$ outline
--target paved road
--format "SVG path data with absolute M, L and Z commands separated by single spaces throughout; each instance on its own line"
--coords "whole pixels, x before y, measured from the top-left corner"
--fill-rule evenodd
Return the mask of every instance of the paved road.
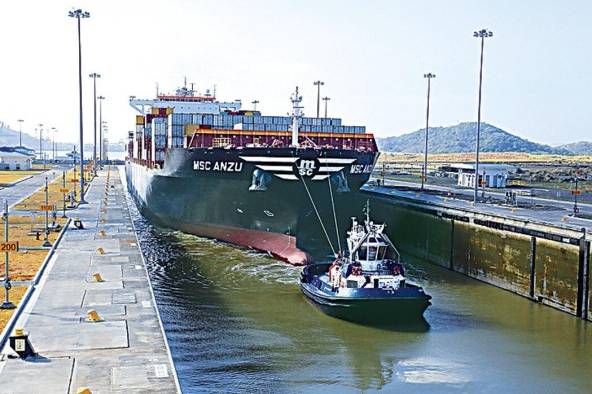
M 85 225 L 85 230 L 77 230 L 70 226 L 66 231 L 39 284 L 16 325 L 25 328 L 39 356 L 25 361 L 3 358 L 0 364 L 0 392 L 5 393 L 75 393 L 79 387 L 89 387 L 93 393 L 179 393 L 177 379 L 153 297 L 147 273 L 132 225 L 124 189 L 116 167 L 110 175 L 108 203 L 104 205 L 106 174 L 104 170 L 93 182 L 86 196 L 89 203 L 72 212 L 72 216 L 80 217 Z M 96 310 L 105 321 L 93 323 L 86 321 L 86 313 L 92 309 Z M 105 281 L 98 283 L 91 280 L 94 272 L 99 272 Z M 104 255 L 97 250 L 104 247 Z M 4 353 L 11 353 L 6 346 Z
M 43 186 L 45 183 L 45 177 L 47 176 L 50 182 L 57 177 L 62 175 L 62 169 L 57 169 L 55 170 L 51 170 L 37 174 L 13 186 L 7 187 L 0 189 L 0 205 L 3 207 L 5 199 L 10 207 L 14 205 L 21 200 Z
M 475 207 L 471 201 L 427 193 L 419 192 L 419 184 L 415 183 L 390 180 L 386 179 L 385 182 L 387 187 L 379 186 L 372 182 L 364 186 L 363 190 L 395 197 L 413 200 L 420 203 L 437 205 L 449 208 L 454 208 L 472 212 L 480 212 L 523 220 L 577 230 L 584 228 L 592 234 L 592 220 L 571 217 L 573 205 L 567 202 L 522 196 L 518 196 L 518 201 L 525 204 L 529 204 L 533 201 L 538 204 L 546 206 L 545 210 L 541 208 L 532 209 L 528 208 L 513 208 L 506 205 L 478 203 Z M 582 204 L 580 212 L 592 215 L 592 204 Z M 453 188 L 454 193 L 472 196 L 472 189 L 459 189 Z M 447 192 L 452 188 L 429 185 L 429 189 Z M 499 198 L 504 199 L 504 193 L 486 193 L 487 196 L 493 194 Z M 406 189 L 396 189 L 402 186 Z M 412 188 L 417 190 L 408 190 Z

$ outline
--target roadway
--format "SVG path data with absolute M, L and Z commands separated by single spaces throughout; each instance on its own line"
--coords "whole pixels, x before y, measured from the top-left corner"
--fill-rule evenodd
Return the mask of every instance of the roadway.
M 366 191 L 414 201 L 420 203 L 479 213 L 483 213 L 536 223 L 545 224 L 579 231 L 585 227 L 588 233 L 592 233 L 592 220 L 571 216 L 573 212 L 573 203 L 562 201 L 526 196 L 517 196 L 518 207 L 509 206 L 499 202 L 477 203 L 476 205 L 472 203 L 473 190 L 460 188 L 426 185 L 427 192 L 421 192 L 419 183 L 401 181 L 385 179 L 385 186 L 376 186 L 376 179 L 373 179 L 362 189 Z M 580 215 L 592 215 L 592 204 L 578 204 Z M 486 191 L 486 196 L 494 197 L 498 200 L 504 201 L 505 197 L 504 193 Z M 463 198 L 457 198 L 460 194 Z
M 3 210 L 4 200 L 8 201 L 9 208 L 15 205 L 23 199 L 45 185 L 45 178 L 48 177 L 49 183 L 57 177 L 62 175 L 62 168 L 56 168 L 36 174 L 12 186 L 8 186 L 0 189 L 0 203 Z

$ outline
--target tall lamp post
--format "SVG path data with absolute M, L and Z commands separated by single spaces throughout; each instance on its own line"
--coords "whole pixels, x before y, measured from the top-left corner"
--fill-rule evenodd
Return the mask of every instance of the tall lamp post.
M 320 116 L 320 87 L 324 85 L 324 82 L 318 80 L 313 83 L 316 87 L 317 85 L 317 108 L 316 117 L 319 118 Z
M 93 166 L 96 173 L 97 153 L 97 106 L 96 83 L 96 79 L 101 77 L 101 75 L 97 73 L 93 73 L 88 76 L 93 79 L 93 90 L 94 106 L 93 110 L 94 114 L 94 123 L 93 121 L 94 129 L 94 133 L 93 156 Z
M 436 74 L 428 73 L 423 75 L 427 80 L 427 99 L 426 116 L 425 139 L 424 158 L 424 162 L 421 181 L 421 190 L 425 189 L 424 188 L 424 183 L 427 183 L 427 173 L 428 151 L 428 142 L 429 122 L 430 100 L 431 79 L 436 77 Z
M 44 161 L 43 157 L 43 153 L 42 138 L 43 124 L 39 124 L 39 155 L 40 161 Z M 44 169 L 45 167 L 45 161 L 44 163 Z
M 55 148 L 55 135 L 56 129 L 55 127 L 51 127 L 52 146 L 52 161 L 55 162 L 56 155 Z
M 22 119 L 18 119 L 19 127 L 19 146 L 22 147 L 22 123 L 25 121 Z
M 84 199 L 84 172 L 83 153 L 84 149 L 83 136 L 83 113 L 82 90 L 82 68 L 81 45 L 81 25 L 80 20 L 83 18 L 90 18 L 90 13 L 77 8 L 76 10 L 69 11 L 68 16 L 71 17 L 76 18 L 77 22 L 78 44 L 78 68 L 79 90 L 79 106 L 80 148 L 80 199 L 79 203 L 82 204 L 87 203 Z
M 105 97 L 101 95 L 96 98 L 99 100 L 99 148 L 98 157 L 99 163 L 101 163 L 103 159 L 103 152 L 102 148 L 103 140 L 103 126 L 104 122 L 102 119 L 102 103 L 104 99 L 105 101 Z
M 105 140 L 107 140 L 108 128 L 108 126 L 105 121 L 105 124 L 103 128 L 102 141 L 102 147 L 101 145 L 102 151 L 102 156 L 103 160 L 107 160 L 108 159 L 107 154 L 107 150 L 105 144 Z
M 484 44 L 485 38 L 489 38 L 493 36 L 492 32 L 486 29 L 482 29 L 482 30 L 474 32 L 473 37 L 481 39 L 480 66 L 479 80 L 478 101 L 478 118 L 477 125 L 476 146 L 475 169 L 474 196 L 474 203 L 476 203 L 478 198 L 479 176 L 479 159 L 480 137 L 481 112 L 482 90 L 483 59 Z
M 324 102 L 324 117 L 326 120 L 327 116 L 327 105 L 329 100 L 330 102 L 330 97 L 323 97 L 322 99 Z
M 253 110 L 256 111 L 257 109 L 257 104 L 261 101 L 257 100 L 254 100 L 250 103 L 253 104 Z

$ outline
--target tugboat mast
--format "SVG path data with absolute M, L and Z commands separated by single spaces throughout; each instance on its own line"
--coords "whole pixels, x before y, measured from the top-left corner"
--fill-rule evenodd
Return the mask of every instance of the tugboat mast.
M 292 135 L 291 146 L 299 147 L 298 137 L 299 135 L 299 118 L 303 115 L 302 111 L 303 107 L 299 105 L 301 104 L 302 98 L 299 94 L 298 86 L 296 86 L 295 93 L 292 94 L 291 99 L 293 105 L 292 120 Z

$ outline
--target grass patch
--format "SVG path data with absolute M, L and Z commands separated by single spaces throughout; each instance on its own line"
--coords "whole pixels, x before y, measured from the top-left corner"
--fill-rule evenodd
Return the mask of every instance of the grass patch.
M 10 291 L 10 301 L 16 305 L 19 304 L 28 288 L 27 286 L 14 286 Z M 16 309 L 10 309 L 6 310 L 0 309 L 0 331 L 3 330 L 10 319 L 15 310 Z M 5 295 L 3 290 L 1 296 L 2 301 L 4 303 Z

